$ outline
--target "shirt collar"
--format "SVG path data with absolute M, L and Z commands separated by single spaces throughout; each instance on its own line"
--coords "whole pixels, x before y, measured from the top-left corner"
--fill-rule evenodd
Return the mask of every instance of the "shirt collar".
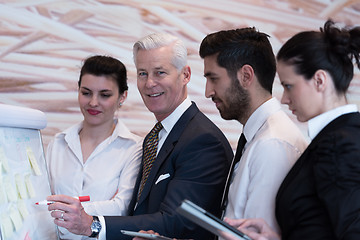
M 276 98 L 272 97 L 272 98 L 268 100 L 258 107 L 251 115 L 243 128 L 243 132 L 246 138 L 247 142 L 249 142 L 252 140 L 256 133 L 260 128 L 266 121 L 269 116 L 275 112 L 281 110 L 281 106 L 279 101 Z
M 131 140 L 136 140 L 137 136 L 136 136 L 131 132 L 130 131 L 123 122 L 119 119 L 114 119 L 116 126 L 111 137 L 111 138 L 115 140 L 118 137 Z
M 338 117 L 345 114 L 358 111 L 357 105 L 353 104 L 346 104 L 348 105 L 341 106 L 321 114 L 313 118 L 308 121 L 308 134 L 311 140 L 313 140 L 318 133 L 327 125 L 332 121 Z
M 165 130 L 168 134 L 172 129 L 173 127 L 182 115 L 191 105 L 192 104 L 189 98 L 187 97 L 170 115 L 163 120 L 161 122 L 163 126 L 163 130 Z

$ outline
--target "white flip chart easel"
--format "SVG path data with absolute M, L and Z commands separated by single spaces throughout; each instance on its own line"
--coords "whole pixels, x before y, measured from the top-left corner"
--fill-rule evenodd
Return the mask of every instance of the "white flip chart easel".
M 46 206 L 35 205 L 36 202 L 43 200 L 51 193 L 40 130 L 46 127 L 47 122 L 44 113 L 38 110 L 7 105 L 0 104 L 0 220 L 0 240 L 40 240 L 57 239 L 56 234 L 56 228 Z

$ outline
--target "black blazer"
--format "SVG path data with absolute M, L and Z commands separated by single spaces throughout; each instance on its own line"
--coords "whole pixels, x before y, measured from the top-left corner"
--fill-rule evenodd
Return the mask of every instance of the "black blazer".
M 358 112 L 343 115 L 337 118 L 330 123 L 316 136 L 302 155 L 298 160 L 290 171 L 280 187 L 277 195 L 276 204 L 276 216 L 282 232 L 282 240 L 292 239 L 313 240 L 317 239 L 328 240 L 335 239 L 360 240 L 360 115 Z
M 142 168 L 140 170 L 132 200 L 129 207 L 129 216 L 113 217 L 105 217 L 107 240 L 116 239 L 132 239 L 121 234 L 120 229 L 136 231 L 151 229 L 163 235 L 179 238 L 190 238 L 202 240 L 214 238 L 211 234 L 202 228 L 180 216 L 175 210 L 184 199 L 188 199 L 215 214 L 220 216 L 220 203 L 230 163 L 233 156 L 233 152 L 227 140 L 221 131 L 192 103 L 177 122 L 169 134 L 159 152 L 142 193 L 137 206 L 134 211 L 139 184 L 141 179 Z M 160 175 L 168 174 L 171 176 L 161 181 L 158 181 Z

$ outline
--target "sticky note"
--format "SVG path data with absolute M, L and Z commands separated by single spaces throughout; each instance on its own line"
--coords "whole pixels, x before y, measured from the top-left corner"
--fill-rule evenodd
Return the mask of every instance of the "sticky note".
M 28 197 L 25 184 L 24 181 L 24 180 L 21 174 L 15 174 L 14 179 L 15 177 L 16 188 L 17 186 L 18 195 L 19 195 L 21 199 L 27 199 Z
M 23 225 L 23 223 L 20 213 L 17 208 L 14 207 L 10 209 L 10 218 L 14 226 L 16 231 L 19 231 Z
M 30 163 L 35 175 L 38 176 L 42 175 L 40 168 L 34 154 L 32 149 L 30 147 L 26 147 L 26 153 L 30 162 Z
M 1 215 L 1 222 L 0 220 L 1 227 L 1 231 L 6 239 L 8 239 L 13 235 L 14 229 L 13 225 L 9 216 L 7 213 L 5 213 Z
M 31 176 L 31 174 L 27 174 L 26 176 L 25 174 L 24 180 L 27 190 L 28 194 L 30 198 L 34 198 L 36 196 L 36 192 L 35 191 L 32 183 L 30 178 Z
M 19 200 L 17 204 L 17 207 L 21 215 L 23 220 L 24 220 L 28 217 L 29 213 L 29 212 L 26 207 L 24 200 Z
M 6 203 L 7 203 L 7 197 L 6 195 L 4 186 L 3 181 L 1 175 L 0 178 L 0 205 Z
M 12 184 L 11 183 L 11 182 L 9 177 L 4 177 L 3 182 L 4 187 L 7 197 L 8 201 L 11 202 L 16 202 L 18 198 L 15 190 Z
M 7 203 L 7 197 L 5 193 L 4 184 L 2 182 L 2 177 L 0 177 L 0 205 L 3 204 Z
M 5 172 L 6 173 L 7 173 L 11 170 L 10 169 L 9 165 L 8 160 L 2 147 L 0 147 L 0 162 L 2 163 L 2 169 L 0 168 L 0 173 L 2 170 L 3 169 Z

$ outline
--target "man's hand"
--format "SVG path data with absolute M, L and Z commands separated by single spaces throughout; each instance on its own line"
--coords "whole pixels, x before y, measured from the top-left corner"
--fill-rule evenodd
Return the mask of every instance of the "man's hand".
M 93 220 L 92 216 L 88 215 L 84 210 L 79 200 L 75 198 L 69 196 L 63 195 L 53 195 L 47 197 L 47 201 L 54 201 L 55 203 L 49 205 L 47 210 L 51 211 L 51 215 L 54 219 L 54 223 L 59 226 L 65 228 L 69 231 L 75 234 L 79 235 L 90 236 L 92 233 L 91 228 L 90 228 Z

